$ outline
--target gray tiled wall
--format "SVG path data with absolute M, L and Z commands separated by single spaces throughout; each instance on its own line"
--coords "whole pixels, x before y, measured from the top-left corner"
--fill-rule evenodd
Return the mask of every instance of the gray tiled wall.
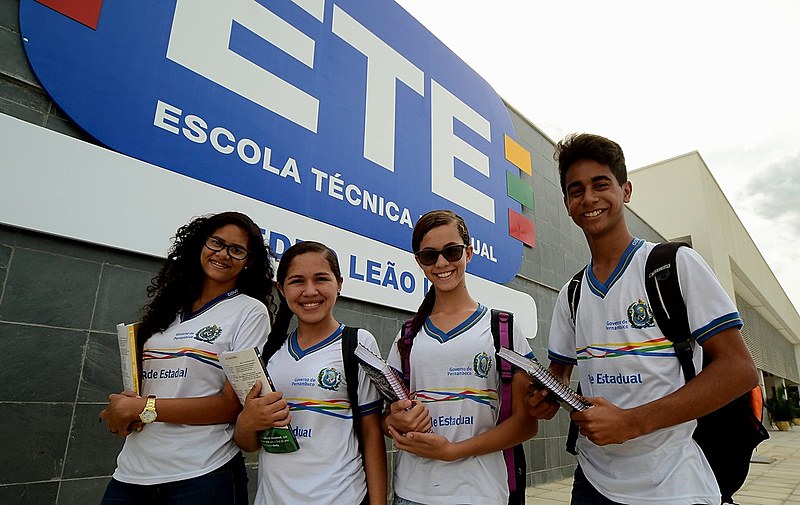
M 109 435 L 96 418 L 109 393 L 121 389 L 114 326 L 117 322 L 137 320 L 147 284 L 160 265 L 159 260 L 0 225 L 0 429 L 4 442 L 0 464 L 0 504 L 78 504 L 97 503 L 113 469 L 122 441 Z M 510 286 L 530 294 L 538 304 L 539 335 L 531 344 L 537 356 L 545 359 L 550 319 L 558 288 L 588 261 L 588 250 L 582 235 L 565 214 L 554 161 L 552 142 L 523 117 L 510 110 L 518 141 L 531 152 L 535 174 L 526 177 L 534 189 L 534 209 L 524 209 L 524 215 L 536 222 L 537 248 L 525 248 L 522 267 Z M 0 112 L 90 142 L 94 142 L 62 113 L 40 87 L 25 58 L 19 33 L 18 0 L 0 0 Z M 536 484 L 566 477 L 574 469 L 574 458 L 563 450 L 569 420 L 562 411 L 553 421 L 542 423 L 538 436 L 526 443 L 530 484 Z M 336 317 L 350 325 L 365 327 L 376 335 L 384 355 L 407 313 L 368 303 L 343 299 L 337 306 Z M 629 212 L 629 223 L 635 235 L 652 240 L 661 238 L 636 216 Z
M 114 468 L 116 453 L 121 449 L 121 440 L 109 435 L 97 418 L 109 392 L 120 390 L 119 356 L 113 331 L 115 322 L 135 320 L 144 301 L 144 288 L 160 264 L 160 260 L 61 239 L 0 225 L 0 387 L 0 430 L 4 438 L 3 456 L 0 462 L 0 504 L 97 503 L 108 477 Z

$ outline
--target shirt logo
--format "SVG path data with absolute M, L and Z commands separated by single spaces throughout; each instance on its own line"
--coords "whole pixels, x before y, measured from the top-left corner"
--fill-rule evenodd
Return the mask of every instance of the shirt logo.
M 342 381 L 342 374 L 333 367 L 320 370 L 317 379 L 318 386 L 326 390 L 337 391 Z
M 492 368 L 492 364 L 493 360 L 489 355 L 483 352 L 482 353 L 476 354 L 473 361 L 473 369 L 477 377 L 483 378 L 487 377 Z
M 627 310 L 628 320 L 633 328 L 641 329 L 655 326 L 652 311 L 645 301 L 639 299 L 638 301 L 630 305 Z
M 199 330 L 195 335 L 195 339 L 203 342 L 210 343 L 214 342 L 222 333 L 222 329 L 216 325 L 210 325 Z

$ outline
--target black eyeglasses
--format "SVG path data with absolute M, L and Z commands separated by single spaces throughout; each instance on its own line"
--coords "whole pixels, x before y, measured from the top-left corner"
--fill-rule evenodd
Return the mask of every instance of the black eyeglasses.
M 222 240 L 214 236 L 209 236 L 205 242 L 205 247 L 215 252 L 219 252 L 226 248 L 227 254 L 232 258 L 238 260 L 243 260 L 248 256 L 249 252 L 246 248 L 235 244 L 231 245 L 227 244 Z
M 449 262 L 457 261 L 461 259 L 467 245 L 463 244 L 449 245 L 441 250 L 426 249 L 418 251 L 414 253 L 417 259 L 422 265 L 429 266 L 435 264 L 438 260 L 439 256 L 441 255 Z

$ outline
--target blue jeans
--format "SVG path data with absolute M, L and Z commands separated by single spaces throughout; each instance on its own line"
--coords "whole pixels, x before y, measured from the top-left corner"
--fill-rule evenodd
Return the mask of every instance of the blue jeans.
M 418 502 L 414 502 L 397 496 L 398 495 L 395 495 L 393 505 L 425 505 Z
M 607 498 L 598 491 L 586 478 L 579 465 L 575 471 L 571 499 L 571 505 L 622 505 Z
M 625 505 L 610 500 L 600 493 L 586 478 L 579 465 L 575 472 L 572 493 L 571 505 Z
M 424 505 L 417 502 L 413 502 L 397 496 L 398 495 L 395 495 L 393 505 Z
M 218 469 L 198 477 L 155 485 L 140 485 L 125 483 L 112 479 L 108 485 L 101 503 L 103 505 L 136 505 L 146 503 L 150 505 L 248 505 L 247 476 L 243 457 L 240 452 L 230 461 Z

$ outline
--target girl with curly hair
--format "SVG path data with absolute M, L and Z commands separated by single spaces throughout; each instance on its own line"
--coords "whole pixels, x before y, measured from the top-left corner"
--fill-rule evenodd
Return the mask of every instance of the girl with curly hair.
M 226 212 L 196 219 L 178 229 L 165 263 L 146 291 L 151 300 L 145 307 L 138 332 L 142 370 L 142 397 L 128 391 L 109 395 L 109 404 L 99 415 L 107 421 L 110 433 L 125 437 L 125 444 L 117 460 L 117 467 L 103 497 L 102 504 L 137 504 L 246 505 L 248 500 L 247 481 L 243 457 L 233 440 L 234 424 L 241 406 L 218 361 L 220 352 L 262 346 L 270 329 L 271 317 L 267 307 L 273 305 L 271 255 L 258 226 L 246 215 L 236 212 Z
M 257 384 L 246 398 L 244 407 L 236 423 L 235 440 L 242 449 L 249 451 L 259 450 L 259 475 L 255 505 L 305 503 L 310 505 L 359 504 L 385 505 L 387 492 L 385 443 L 380 426 L 382 402 L 376 389 L 359 366 L 356 405 L 351 404 L 343 357 L 343 340 L 352 331 L 336 320 L 333 312 L 343 281 L 336 253 L 322 243 L 307 241 L 295 244 L 284 252 L 276 272 L 281 303 L 263 353 L 273 384 L 284 397 L 257 397 L 261 386 Z M 261 448 L 257 435 L 260 430 L 275 426 L 286 426 L 291 419 L 301 450 L 282 454 L 270 453 Z M 378 345 L 373 335 L 364 329 L 357 329 L 355 339 L 378 355 Z M 297 329 L 289 333 L 289 326 L 293 316 L 297 316 Z

